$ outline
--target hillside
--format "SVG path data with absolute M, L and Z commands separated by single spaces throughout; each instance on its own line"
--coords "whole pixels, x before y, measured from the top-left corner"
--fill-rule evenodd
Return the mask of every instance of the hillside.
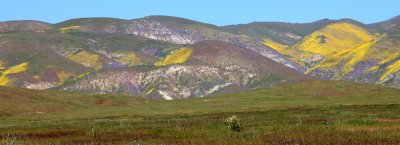
M 333 22 L 321 28 L 314 31 L 300 40 L 295 45 L 286 45 L 265 37 L 261 43 L 279 52 L 294 62 L 308 69 L 304 74 L 310 74 L 318 78 L 330 80 L 348 80 L 352 81 L 377 84 L 395 87 L 399 87 L 397 71 L 399 71 L 397 64 L 398 53 L 399 29 L 397 25 L 397 17 L 383 22 L 367 25 L 359 24 L 350 20 L 345 20 Z M 378 28 L 381 31 L 377 32 Z
M 0 32 L 18 31 L 35 31 L 39 32 L 43 31 L 52 30 L 53 28 L 53 26 L 51 24 L 43 22 L 37 21 L 8 21 L 6 22 L 0 22 Z
M 109 18 L 100 18 L 76 19 L 63 22 L 56 24 L 59 30 L 67 30 L 71 32 L 78 31 L 97 33 L 113 34 L 134 35 L 145 37 L 150 39 L 163 41 L 175 44 L 192 44 L 206 40 L 221 41 L 235 44 L 257 52 L 258 53 L 273 60 L 300 71 L 305 71 L 302 67 L 297 65 L 267 46 L 260 44 L 257 39 L 240 35 L 236 35 L 225 31 L 216 26 L 195 21 L 181 18 L 166 16 L 151 16 L 143 18 L 130 20 L 122 20 L 118 19 L 116 20 Z
M 362 28 L 352 24 L 348 23 L 334 23 L 312 33 L 302 40 L 298 45 L 294 46 L 297 49 L 304 51 L 310 52 L 321 55 L 325 57 L 336 53 L 367 41 L 374 39 L 375 37 L 367 31 Z
M 0 57 L 1 85 L 6 86 L 15 86 L 33 89 L 58 89 L 72 91 L 79 91 L 103 93 L 113 93 L 151 98 L 162 98 L 166 99 L 194 97 L 207 95 L 220 90 L 225 87 L 243 90 L 260 87 L 277 85 L 286 82 L 290 82 L 303 78 L 309 78 L 284 66 L 285 65 L 300 71 L 304 71 L 304 69 L 287 59 L 279 53 L 265 45 L 261 44 L 253 38 L 239 36 L 226 32 L 215 26 L 181 18 L 162 16 L 152 16 L 133 20 L 127 20 L 108 18 L 88 18 L 74 19 L 54 24 L 48 24 L 40 22 L 23 21 L 1 23 L 6 26 L 0 37 L 0 42 L 1 53 Z M 99 82 L 95 79 L 95 84 L 84 82 L 91 80 L 93 76 L 102 77 L 112 74 L 121 79 L 113 79 L 113 83 L 107 81 Z M 203 52 L 210 51 L 220 51 L 217 55 Z M 174 71 L 182 71 L 186 73 L 174 73 Z M 33 28 L 25 28 L 31 24 Z M 192 78 L 186 81 L 182 78 Z M 89 83 L 81 86 L 82 82 Z M 124 78 L 129 75 L 132 78 Z M 208 81 L 202 78 L 210 78 Z M 196 74 L 197 70 L 202 72 Z
M 157 61 L 159 57 L 166 55 L 167 52 L 161 52 L 166 48 L 178 48 L 177 45 L 152 40 L 136 36 L 114 35 L 106 35 L 87 33 L 62 33 L 58 31 L 40 32 L 26 32 L 17 31 L 13 32 L 7 32 L 1 34 L 0 52 L 1 72 L 2 85 L 11 86 L 16 86 L 35 89 L 44 89 L 53 88 L 64 84 L 66 81 L 78 79 L 86 74 L 97 71 L 103 68 L 115 68 L 136 66 L 143 65 L 151 65 Z M 19 66 L 25 67 L 16 72 L 11 70 Z
M 373 24 L 363 24 L 352 19 L 330 20 L 322 20 L 310 23 L 302 23 L 260 22 L 241 25 L 236 25 L 220 27 L 213 25 L 181 18 L 166 16 L 151 16 L 132 20 L 108 18 L 82 18 L 69 20 L 55 24 L 51 24 L 35 21 L 13 21 L 0 23 L 0 85 L 7 86 L 14 86 L 33 89 L 53 89 L 75 91 L 106 93 L 113 93 L 151 98 L 162 98 L 166 99 L 185 98 L 227 92 L 234 90 L 244 90 L 293 82 L 305 79 L 310 79 L 309 74 L 321 79 L 347 80 L 398 87 L 397 48 L 396 27 L 385 27 L 384 31 L 375 32 L 385 26 L 392 26 L 397 24 L 397 18 Z M 107 75 L 113 76 L 120 79 L 110 80 Z
M 247 24 L 234 25 L 224 26 L 223 29 L 232 33 L 240 35 L 244 35 L 257 38 L 267 38 L 282 44 L 285 45 L 293 45 L 305 36 L 310 33 L 333 22 L 333 20 L 321 20 L 316 22 L 308 23 L 295 23 L 273 22 L 255 22 Z
M 297 42 L 297 44 L 287 45 L 281 44 L 272 40 L 268 38 L 264 38 L 262 43 L 268 46 L 285 55 L 290 59 L 295 62 L 307 68 L 311 68 L 317 63 L 327 57 L 335 54 L 341 51 L 349 49 L 356 45 L 372 40 L 376 37 L 363 28 L 355 24 L 343 21 L 331 22 L 323 27 L 314 31 Z
M 398 75 L 399 69 L 398 65 L 399 61 L 400 43 L 400 27 L 398 26 L 393 28 L 388 32 L 380 37 L 370 41 L 364 43 L 347 50 L 342 51 L 325 59 L 315 67 L 311 69 L 308 73 L 321 76 L 322 77 L 330 79 L 344 79 L 357 81 L 362 82 L 382 84 L 395 87 L 399 85 Z
M 136 69 L 132 68 L 115 70 L 116 69 L 109 69 L 92 74 L 70 85 L 66 85 L 62 90 L 92 92 L 115 93 L 121 93 L 126 95 L 143 96 L 161 98 L 169 100 L 180 98 L 186 98 L 200 96 L 205 96 L 229 86 L 243 88 L 253 88 L 269 86 L 306 79 L 312 79 L 312 78 L 301 74 L 283 65 L 273 61 L 257 53 L 236 45 L 217 41 L 204 41 L 199 43 L 178 49 L 174 51 L 158 62 L 154 64 L 158 67 L 148 67 L 145 69 Z
M 383 34 L 390 30 L 394 27 L 400 24 L 400 15 L 398 16 L 396 16 L 387 20 L 381 22 L 371 23 L 373 24 L 368 24 L 367 27 L 370 31 L 376 33 Z
M 349 19 L 333 20 L 327 19 L 323 19 L 318 21 L 307 23 L 296 23 L 274 22 L 255 22 L 247 24 L 231 25 L 225 26 L 221 28 L 232 33 L 240 35 L 244 35 L 261 39 L 270 39 L 278 43 L 285 45 L 293 45 L 306 36 L 315 31 L 334 23 L 343 22 L 349 23 L 360 26 L 365 25 L 357 21 Z

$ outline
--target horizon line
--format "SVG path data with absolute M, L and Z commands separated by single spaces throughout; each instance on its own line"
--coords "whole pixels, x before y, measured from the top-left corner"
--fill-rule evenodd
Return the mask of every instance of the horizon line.
M 219 27 L 229 26 L 236 25 L 243 25 L 255 23 L 281 23 L 300 24 L 312 23 L 314 22 L 326 20 L 340 21 L 341 20 L 351 20 L 356 21 L 365 25 L 369 25 L 389 20 L 400 17 L 400 15 L 396 15 L 389 18 L 374 22 L 370 23 L 365 23 L 356 19 L 350 18 L 342 18 L 338 19 L 324 18 L 312 21 L 304 22 L 298 22 L 278 21 L 267 21 L 269 20 L 261 21 L 256 21 L 240 23 L 223 25 L 217 25 L 212 23 L 204 22 L 199 20 L 176 16 L 168 15 L 160 15 L 156 14 L 158 15 L 150 15 L 128 19 L 128 18 L 108 17 L 101 17 L 103 16 L 95 17 L 97 16 L 92 17 L 88 16 L 89 17 L 82 17 L 72 18 L 64 20 L 57 22 L 49 22 L 40 20 L 28 19 L 8 20 L 0 21 L 0 23 L 9 22 L 28 21 L 34 21 L 46 23 L 51 24 L 53 25 L 72 20 L 81 19 L 97 19 L 104 18 L 113 19 L 117 19 L 129 21 L 147 18 L 148 17 L 154 17 L 158 16 L 165 17 L 171 17 L 189 20 L 206 24 L 210 24 Z

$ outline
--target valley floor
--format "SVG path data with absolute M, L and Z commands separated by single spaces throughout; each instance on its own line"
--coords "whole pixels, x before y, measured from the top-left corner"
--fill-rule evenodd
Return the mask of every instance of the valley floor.
M 158 101 L 120 106 L 95 107 L 67 110 L 59 112 L 47 112 L 31 114 L 5 115 L 0 116 L 0 127 L 1 143 L 5 144 L 13 142 L 19 144 L 134 144 L 242 144 L 369 144 L 400 144 L 400 91 L 393 89 L 361 84 L 342 82 L 322 82 L 303 83 L 275 88 L 257 90 L 239 94 L 192 99 L 168 101 Z M 241 132 L 235 132 L 230 130 L 223 120 L 233 115 L 237 115 L 241 120 Z
M 1 133 L 3 137 L 2 143 L 5 144 L 13 140 L 18 143 L 25 144 L 145 144 L 400 144 L 400 117 L 398 113 L 400 105 L 357 105 L 355 106 L 341 106 L 318 108 L 312 108 L 306 107 L 274 110 L 255 112 L 242 112 L 218 113 L 198 115 L 172 115 L 150 116 L 112 116 L 100 118 L 61 120 L 12 120 L 16 123 L 12 126 L 2 126 Z M 239 133 L 230 131 L 224 123 L 223 119 L 232 115 L 236 114 L 240 117 L 243 129 Z

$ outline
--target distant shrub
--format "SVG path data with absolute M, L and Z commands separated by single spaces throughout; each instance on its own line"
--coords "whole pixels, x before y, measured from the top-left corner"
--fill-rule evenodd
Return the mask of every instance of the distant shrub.
M 225 123 L 227 124 L 229 129 L 235 132 L 239 132 L 241 131 L 241 127 L 240 120 L 236 115 L 234 115 L 230 117 L 226 119 L 225 118 Z

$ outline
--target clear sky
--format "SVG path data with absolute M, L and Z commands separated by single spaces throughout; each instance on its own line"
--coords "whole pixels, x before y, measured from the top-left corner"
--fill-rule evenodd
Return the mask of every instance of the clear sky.
M 128 19 L 138 18 L 150 15 L 165 15 L 181 17 L 218 25 L 223 25 L 245 23 L 257 21 L 272 21 L 295 22 L 310 22 L 326 18 L 332 19 L 351 18 L 366 23 L 370 23 L 385 20 L 394 16 L 400 15 L 400 0 L 273 0 L 176 0 L 3 0 L 0 4 L 0 21 L 17 20 L 37 20 L 54 23 L 74 18 L 89 17 L 110 17 Z

